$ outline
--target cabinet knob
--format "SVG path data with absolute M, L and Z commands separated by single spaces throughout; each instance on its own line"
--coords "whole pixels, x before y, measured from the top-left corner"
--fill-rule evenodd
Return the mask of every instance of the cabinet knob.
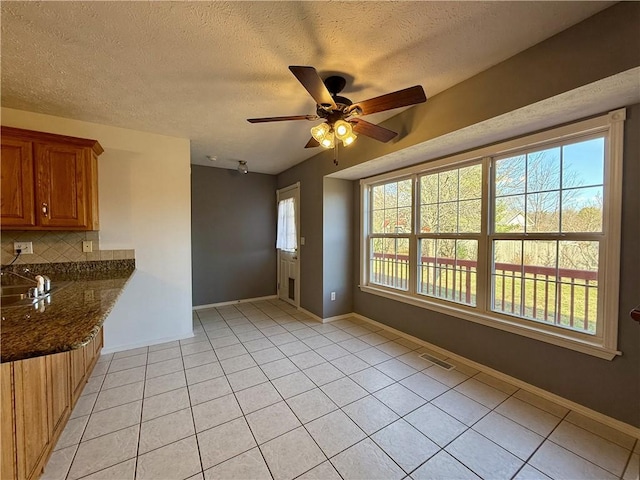
M 48 204 L 43 202 L 42 205 L 42 212 L 43 216 L 47 217 L 48 215 Z

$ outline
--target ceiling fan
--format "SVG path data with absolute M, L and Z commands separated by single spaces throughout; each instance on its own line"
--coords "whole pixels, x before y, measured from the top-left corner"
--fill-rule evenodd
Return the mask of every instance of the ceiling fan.
M 353 103 L 350 99 L 338 95 L 344 88 L 346 84 L 345 78 L 341 76 L 329 76 L 323 81 L 313 66 L 289 66 L 289 69 L 316 102 L 316 115 L 303 115 L 257 118 L 247 119 L 251 123 L 259 123 L 298 120 L 314 121 L 320 119 L 326 120 L 310 129 L 312 137 L 305 146 L 306 149 L 321 146 L 332 149 L 340 140 L 346 146 L 351 144 L 357 138 L 357 134 L 361 134 L 382 142 L 387 142 L 397 136 L 396 132 L 363 120 L 361 116 L 380 112 L 425 102 L 427 98 L 422 86 L 418 85 L 359 102 Z

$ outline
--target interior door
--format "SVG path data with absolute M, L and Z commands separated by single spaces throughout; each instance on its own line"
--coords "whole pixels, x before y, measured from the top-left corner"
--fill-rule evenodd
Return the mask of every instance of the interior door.
M 300 284 L 299 280 L 300 262 L 299 254 L 300 240 L 300 236 L 299 227 L 300 223 L 299 204 L 299 182 L 293 185 L 277 191 L 278 213 L 278 232 L 280 245 L 277 242 L 278 266 L 278 276 L 277 280 L 278 288 L 278 297 L 283 300 L 297 307 L 300 305 L 299 300 Z M 290 229 L 291 226 L 291 205 L 293 205 L 293 218 L 295 245 L 282 246 L 281 239 L 285 236 L 287 232 L 283 231 L 283 223 L 287 224 Z M 288 215 L 287 221 L 283 222 L 281 215 Z M 288 230 L 289 238 L 293 233 Z

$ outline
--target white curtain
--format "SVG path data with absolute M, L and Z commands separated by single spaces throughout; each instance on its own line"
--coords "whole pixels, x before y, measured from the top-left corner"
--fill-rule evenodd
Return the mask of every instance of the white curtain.
M 278 210 L 277 236 L 276 247 L 282 250 L 293 252 L 297 249 L 297 235 L 295 219 L 295 203 L 292 197 L 279 201 Z

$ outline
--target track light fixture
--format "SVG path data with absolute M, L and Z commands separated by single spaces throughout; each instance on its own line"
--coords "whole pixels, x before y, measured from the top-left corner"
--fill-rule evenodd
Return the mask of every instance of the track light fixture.
M 245 161 L 240 160 L 237 168 L 238 172 L 245 174 L 247 174 L 249 173 L 247 165 L 247 162 Z

